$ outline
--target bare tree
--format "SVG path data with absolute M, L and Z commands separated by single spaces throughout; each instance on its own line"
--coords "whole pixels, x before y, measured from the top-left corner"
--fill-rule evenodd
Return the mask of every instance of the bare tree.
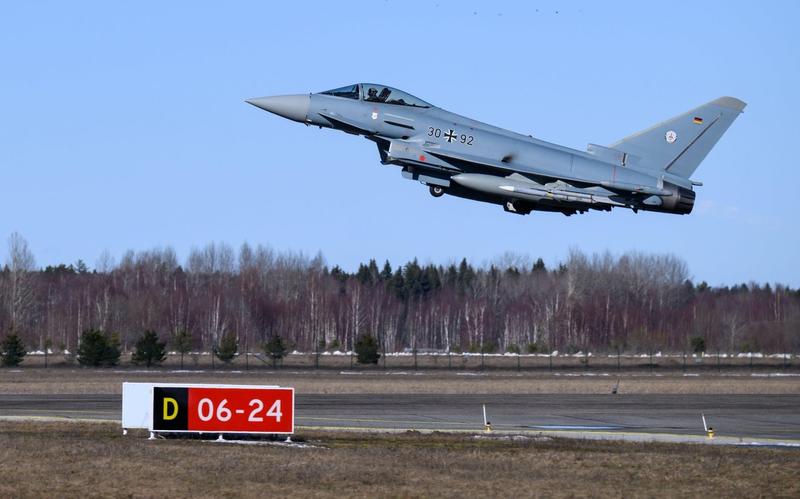
M 237 254 L 226 244 L 214 243 L 192 250 L 181 266 L 171 247 L 127 252 L 115 263 L 109 252 L 102 253 L 92 273 L 73 265 L 52 265 L 38 271 L 28 243 L 18 234 L 12 234 L 0 281 L 0 331 L 14 327 L 26 343 L 43 345 L 49 338 L 55 347 L 74 348 L 82 330 L 96 328 L 118 333 L 123 346 L 132 344 L 145 328 L 167 333 L 191 331 L 197 334 L 195 345 L 209 351 L 225 331 L 232 331 L 248 347 L 276 334 L 299 350 L 316 351 L 322 342 L 352 348 L 354 338 L 365 330 L 376 336 L 386 350 L 432 348 L 449 351 L 457 347 L 497 345 L 504 349 L 529 343 L 555 350 L 571 345 L 580 349 L 623 350 L 684 349 L 690 336 L 701 336 L 713 348 L 777 351 L 800 343 L 800 291 L 786 287 L 754 284 L 720 287 L 691 283 L 686 263 L 674 256 L 637 253 L 588 255 L 574 249 L 562 265 L 549 269 L 527 257 L 508 254 L 480 268 L 468 263 L 420 266 L 416 261 L 380 272 L 374 261 L 353 273 L 328 267 L 320 254 L 311 259 L 300 253 L 276 252 L 267 247 L 243 245 Z
M 6 306 L 8 311 L 11 329 L 21 331 L 28 328 L 30 316 L 34 306 L 34 289 L 32 281 L 32 273 L 35 268 L 35 259 L 26 239 L 17 232 L 13 232 L 8 239 L 8 253 L 6 264 L 8 269 L 7 296 Z

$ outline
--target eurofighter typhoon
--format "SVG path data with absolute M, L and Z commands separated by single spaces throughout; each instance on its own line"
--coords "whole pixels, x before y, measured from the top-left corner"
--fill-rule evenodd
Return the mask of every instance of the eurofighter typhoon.
M 735 98 L 722 97 L 606 146 L 589 144 L 586 151 L 571 149 L 470 119 L 437 107 L 407 93 L 385 85 L 361 83 L 318 93 L 254 98 L 246 102 L 277 115 L 306 125 L 324 127 L 362 136 L 376 143 L 382 164 L 399 166 L 405 178 L 426 184 L 434 198 L 445 194 L 500 205 L 508 212 L 525 215 L 534 210 L 564 213 L 568 216 L 593 210 L 609 211 L 614 207 L 685 215 L 691 213 L 695 202 L 694 187 L 703 184 L 690 178 L 701 162 L 747 104 Z

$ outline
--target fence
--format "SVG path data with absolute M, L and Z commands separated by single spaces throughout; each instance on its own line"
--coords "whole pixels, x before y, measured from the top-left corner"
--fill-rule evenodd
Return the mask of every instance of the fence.
M 275 367 L 283 369 L 330 369 L 337 370 L 354 369 L 373 370 L 377 369 L 400 370 L 450 370 L 469 371 L 492 370 L 538 370 L 639 371 L 643 370 L 714 371 L 750 369 L 754 371 L 778 369 L 800 371 L 800 356 L 795 354 L 742 354 L 708 353 L 702 355 L 677 353 L 627 354 L 575 354 L 571 355 L 523 354 L 501 354 L 411 353 L 390 353 L 381 357 L 377 365 L 368 366 L 358 365 L 356 356 L 345 352 L 302 353 L 294 352 L 275 363 Z M 162 364 L 160 368 L 189 370 L 210 369 L 246 370 L 251 369 L 273 369 L 273 360 L 262 353 L 239 354 L 233 361 L 227 364 L 207 353 L 196 352 L 183 355 L 183 361 L 178 353 L 170 353 Z M 33 353 L 27 355 L 21 367 L 58 367 L 79 365 L 73 354 L 51 354 Z M 132 367 L 130 353 L 124 353 L 120 359 L 119 367 Z

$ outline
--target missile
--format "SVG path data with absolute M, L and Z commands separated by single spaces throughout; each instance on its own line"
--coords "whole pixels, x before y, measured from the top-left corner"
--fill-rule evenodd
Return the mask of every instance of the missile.
M 450 180 L 461 186 L 484 193 L 497 195 L 501 196 L 512 197 L 534 201 L 538 201 L 544 197 L 545 189 L 541 184 L 531 183 L 524 183 L 520 181 L 504 177 L 481 174 L 462 173 L 451 177 Z
M 504 197 L 536 202 L 547 200 L 591 204 L 605 204 L 619 206 L 624 206 L 624 204 L 612 200 L 605 196 L 558 188 L 554 189 L 531 181 L 522 181 L 510 178 L 481 174 L 459 174 L 451 177 L 451 181 L 463 187 L 485 193 Z

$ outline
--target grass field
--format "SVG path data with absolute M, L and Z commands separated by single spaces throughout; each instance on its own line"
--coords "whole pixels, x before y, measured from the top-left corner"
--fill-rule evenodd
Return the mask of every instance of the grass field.
M 486 372 L 436 371 L 411 372 L 372 370 L 345 371 L 323 370 L 260 370 L 240 371 L 232 370 L 176 372 L 168 369 L 90 369 L 61 367 L 45 369 L 30 368 L 14 369 L 0 369 L 0 394 L 96 394 L 121 393 L 122 381 L 144 381 L 200 383 L 272 384 L 294 387 L 300 394 L 353 393 L 512 394 L 593 394 L 608 393 L 619 381 L 619 392 L 632 394 L 800 394 L 800 377 L 780 372 L 771 374 L 742 372 L 726 375 L 708 374 L 686 376 L 679 372 L 665 374 L 642 372 L 611 373 L 499 371 Z
M 182 440 L 149 441 L 140 433 L 122 436 L 118 425 L 101 423 L 62 423 L 0 422 L 0 497 L 228 497 L 249 496 L 340 497 L 529 497 L 650 496 L 673 497 L 800 497 L 800 463 L 794 450 L 718 446 L 620 443 L 550 439 L 523 440 L 432 434 L 375 435 L 311 433 L 297 436 L 313 448 L 292 448 Z

